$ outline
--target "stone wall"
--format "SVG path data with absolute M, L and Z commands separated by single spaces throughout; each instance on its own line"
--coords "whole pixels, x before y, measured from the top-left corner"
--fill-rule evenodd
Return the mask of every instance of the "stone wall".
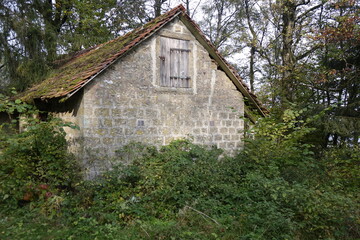
M 78 136 L 82 136 L 84 148 L 83 156 L 89 161 L 86 165 L 91 166 L 90 177 L 102 169 L 108 167 L 108 163 L 103 160 L 108 156 L 113 156 L 115 151 L 131 141 L 139 141 L 159 146 L 167 144 L 174 139 L 185 138 L 193 139 L 194 143 L 210 145 L 215 145 L 226 150 L 229 154 L 242 147 L 242 141 L 244 125 L 243 119 L 244 103 L 242 95 L 223 71 L 219 70 L 215 62 L 210 58 L 209 54 L 194 38 L 181 21 L 176 19 L 111 66 L 85 87 L 81 104 L 79 105 L 81 110 L 76 120 L 82 129 Z M 191 88 L 172 88 L 159 86 L 160 76 L 159 72 L 160 64 L 160 36 L 165 36 L 181 39 L 190 40 L 190 58 Z

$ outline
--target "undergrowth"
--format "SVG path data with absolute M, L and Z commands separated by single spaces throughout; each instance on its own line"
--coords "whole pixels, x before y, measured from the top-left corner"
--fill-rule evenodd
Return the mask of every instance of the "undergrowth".
M 265 239 L 359 239 L 358 178 L 359 149 L 355 147 L 329 150 L 321 153 L 313 153 L 313 146 L 303 142 L 304 136 L 312 132 L 304 123 L 300 128 L 294 112 L 286 112 L 282 122 L 266 119 L 259 123 L 255 130 L 256 138 L 247 142 L 244 150 L 234 157 L 224 156 L 221 149 L 198 146 L 186 140 L 177 140 L 159 149 L 138 143 L 129 144 L 117 152 L 114 168 L 91 181 L 80 180 L 75 160 L 66 151 L 66 142 L 61 122 L 36 123 L 26 131 L 6 139 L 2 145 L 0 179 L 0 229 L 1 239 Z

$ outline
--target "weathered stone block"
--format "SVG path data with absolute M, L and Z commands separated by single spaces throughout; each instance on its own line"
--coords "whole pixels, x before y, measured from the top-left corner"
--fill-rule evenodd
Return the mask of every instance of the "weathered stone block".
M 123 110 L 123 116 L 125 116 L 129 118 L 134 117 L 136 117 L 137 109 L 135 108 L 127 108 Z
M 152 125 L 155 126 L 160 126 L 164 123 L 159 119 L 152 119 L 151 122 L 152 120 Z
M 221 141 L 218 145 L 219 148 L 226 149 L 227 146 L 226 143 L 222 142 Z
M 146 128 L 146 130 L 147 134 L 156 135 L 158 134 L 158 128 L 154 127 L 148 127 L 150 128 Z
M 114 138 L 112 138 L 106 137 L 102 139 L 102 143 L 106 146 L 113 145 L 115 141 L 114 142 Z
M 237 133 L 236 129 L 234 128 L 229 128 L 229 134 L 233 134 Z
M 177 135 L 181 134 L 181 130 L 178 128 L 174 128 L 171 130 L 172 134 Z
M 218 133 L 218 128 L 214 127 L 211 127 L 209 131 L 210 134 L 213 134 Z
M 108 134 L 108 129 L 102 128 L 97 128 L 99 129 L 94 129 L 93 132 L 95 135 L 104 136 Z
M 137 112 L 136 116 L 139 118 L 144 118 L 145 116 L 145 111 L 143 109 L 139 109 Z
M 154 110 L 150 109 L 146 109 L 145 112 L 146 119 L 147 118 L 152 119 L 156 119 L 158 116 L 158 112 Z
M 175 125 L 176 119 L 170 118 L 166 119 L 165 118 L 164 124 L 165 122 L 165 126 L 172 127 L 176 126 Z
M 193 130 L 193 134 L 197 135 L 200 134 L 201 131 L 200 128 L 194 128 Z
M 121 137 L 117 137 L 115 138 L 115 142 L 117 146 L 121 146 L 126 144 L 126 138 L 122 136 Z
M 132 128 L 126 128 L 125 131 L 125 135 L 129 136 L 135 133 L 134 129 Z
M 114 126 L 126 126 L 128 121 L 128 119 L 120 118 L 118 119 L 114 119 Z
M 90 106 L 84 109 L 84 115 L 90 117 L 94 116 L 94 109 Z
M 204 143 L 205 139 L 205 137 L 201 135 L 199 136 L 195 136 L 194 140 L 196 144 L 197 143 L 201 143 L 199 144 Z
M 123 128 L 116 127 L 118 128 L 111 128 L 110 133 L 111 136 L 113 137 L 121 135 L 124 133 Z
M 231 135 L 231 140 L 234 141 L 239 141 L 240 139 L 240 135 L 236 134 L 237 135 Z
M 110 117 L 110 112 L 108 108 L 96 108 L 94 111 L 94 115 L 100 117 L 98 116 L 103 117 Z
M 220 133 L 223 134 L 227 134 L 228 132 L 228 128 L 224 127 L 220 128 Z
M 229 113 L 229 119 L 234 120 L 234 119 L 238 119 L 239 117 L 237 113 Z
M 165 137 L 165 143 L 166 145 L 177 139 L 176 137 Z
M 170 128 L 165 127 L 161 129 L 160 129 L 159 133 L 165 136 L 170 134 L 171 131 Z
M 114 117 L 121 117 L 122 115 L 122 110 L 118 108 L 114 108 L 116 109 L 111 109 L 111 116 Z
M 104 119 L 103 121 L 103 125 L 104 127 L 111 128 L 112 126 L 112 119 L 106 118 L 108 119 Z
M 95 137 L 87 137 L 89 138 L 85 138 L 84 144 L 89 145 L 89 144 L 96 145 L 100 145 L 101 143 L 101 138 Z
M 238 120 L 234 120 L 232 123 L 233 126 L 236 127 L 240 127 L 240 121 Z
M 144 131 L 142 130 L 136 130 L 135 133 L 137 135 L 144 135 Z
M 202 121 L 196 121 L 195 125 L 197 126 L 195 127 L 203 127 L 203 125 Z
M 222 141 L 223 139 L 223 135 L 219 134 L 218 134 L 214 136 L 214 140 L 218 142 Z
M 185 121 L 184 125 L 187 127 L 191 128 L 195 126 L 195 125 L 194 121 Z

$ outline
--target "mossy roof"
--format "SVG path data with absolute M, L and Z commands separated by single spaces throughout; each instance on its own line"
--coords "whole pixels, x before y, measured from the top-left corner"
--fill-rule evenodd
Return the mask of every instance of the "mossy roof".
M 268 111 L 262 105 L 257 98 L 249 89 L 236 72 L 234 68 L 229 64 L 226 61 L 217 50 L 205 36 L 196 23 L 192 21 L 186 13 L 186 10 L 181 4 L 162 15 L 149 22 L 143 26 L 132 31 L 124 35 L 107 42 L 76 53 L 61 61 L 61 66 L 53 70 L 45 80 L 27 90 L 19 96 L 22 100 L 29 102 L 35 99 L 41 99 L 43 100 L 55 98 L 59 98 L 65 100 L 83 87 L 100 73 L 122 56 L 128 52 L 179 15 L 182 20 L 187 22 L 187 24 L 197 36 L 198 40 L 203 43 L 208 50 L 212 52 L 213 57 L 223 64 L 232 76 L 232 79 L 242 93 L 252 101 L 252 108 L 256 108 L 262 116 Z

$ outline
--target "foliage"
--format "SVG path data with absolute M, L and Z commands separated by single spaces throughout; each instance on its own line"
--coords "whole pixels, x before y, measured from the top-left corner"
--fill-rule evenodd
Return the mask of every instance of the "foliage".
M 314 129 L 307 127 L 310 121 L 298 120 L 304 112 L 286 110 L 280 119 L 265 118 L 252 130 L 256 138 L 246 142 L 244 150 L 234 157 L 224 156 L 221 149 L 197 146 L 186 140 L 177 140 L 160 149 L 139 143 L 132 143 L 119 150 L 113 160 L 113 169 L 94 180 L 75 183 L 74 177 L 71 173 L 73 164 L 62 151 L 65 147 L 62 132 L 55 123 L 38 124 L 11 140 L 1 159 L 12 169 L 17 181 L 6 178 L 0 178 L 1 186 L 14 196 L 23 197 L 24 189 L 30 181 L 38 198 L 50 190 L 54 195 L 48 198 L 40 199 L 34 204 L 24 204 L 11 213 L 5 209 L 3 201 L 0 213 L 1 218 L 0 229 L 6 239 L 36 238 L 69 239 L 87 238 L 98 239 L 307 239 L 354 239 L 359 237 L 358 186 L 358 164 L 360 152 L 358 148 L 335 148 L 328 151 L 315 153 L 312 145 L 303 142 Z M 31 168 L 31 173 L 24 179 L 24 172 Z M 7 156 L 12 156 L 15 161 L 13 165 Z M 63 165 L 55 165 L 55 159 Z M 9 190 L 9 186 L 15 187 Z
M 360 83 L 359 79 L 360 73 L 360 32 L 359 28 L 360 18 L 359 1 L 343 0 L 344 1 L 333 1 L 328 8 L 329 14 L 325 16 L 325 19 L 333 19 L 324 23 L 324 27 L 318 31 L 314 38 L 324 47 L 317 53 L 320 61 L 318 67 L 313 70 L 312 87 L 316 92 L 313 96 L 312 100 L 317 104 L 321 104 L 326 107 L 329 106 L 334 106 L 332 110 L 328 112 L 328 117 L 323 123 L 323 127 L 328 136 L 326 145 L 345 145 L 343 144 L 355 145 L 359 144 L 360 115 L 358 109 L 360 102 Z
M 1 166 L 0 173 L 0 202 L 10 207 L 15 207 L 18 203 L 25 202 L 30 202 L 39 199 L 49 199 L 47 203 L 52 203 L 47 207 L 51 208 L 57 205 L 61 199 L 55 194 L 60 194 L 64 189 L 68 191 L 79 178 L 79 169 L 73 156 L 67 152 L 67 143 L 65 137 L 64 127 L 76 127 L 72 124 L 64 123 L 59 119 L 51 118 L 46 122 L 41 122 L 38 118 L 33 118 L 33 114 L 39 113 L 34 107 L 19 100 L 12 101 L 7 98 L 2 98 L 0 104 L 0 111 L 5 111 L 10 114 L 18 113 L 22 113 L 21 121 L 25 130 L 19 133 L 1 131 L 2 141 L 0 147 L 0 162 Z M 17 118 L 12 120 L 15 123 L 20 120 Z
M 0 113 L 3 113 L 7 115 L 10 120 L 15 120 L 11 122 L 14 123 L 18 122 L 16 118 L 18 117 L 18 114 L 35 115 L 39 113 L 39 111 L 32 105 L 22 101 L 19 99 L 13 100 L 10 96 L 2 94 L 0 94 Z M 12 95 L 16 95 L 17 93 L 13 88 L 11 92 Z M 28 119 L 23 119 L 26 120 L 34 120 L 30 118 Z
M 6 145 L 6 141 L 8 134 L 16 132 L 16 130 L 19 126 L 19 114 L 23 114 L 28 116 L 31 115 L 36 115 L 40 112 L 32 105 L 28 104 L 24 102 L 19 99 L 14 100 L 9 96 L 0 94 L 0 115 L 2 118 L 2 122 L 0 122 L 0 151 Z M 24 118 L 24 121 L 30 121 L 32 122 L 37 120 L 33 118 Z M 11 91 L 12 95 L 16 95 L 17 93 L 13 88 Z

